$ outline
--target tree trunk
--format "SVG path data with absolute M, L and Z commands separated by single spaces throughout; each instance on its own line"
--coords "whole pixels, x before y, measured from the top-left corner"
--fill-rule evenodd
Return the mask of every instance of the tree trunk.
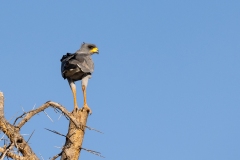
M 69 121 L 69 128 L 66 140 L 66 142 L 63 149 L 61 160 L 78 160 L 80 155 L 80 151 L 82 146 L 86 125 L 88 116 L 88 112 L 87 111 L 83 109 L 76 110 L 74 110 L 72 114 L 81 125 L 82 126 L 78 127 L 71 121 Z

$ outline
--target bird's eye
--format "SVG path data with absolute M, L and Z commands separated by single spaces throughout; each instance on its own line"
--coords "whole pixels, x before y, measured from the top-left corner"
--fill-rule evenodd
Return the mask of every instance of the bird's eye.
M 94 46 L 90 45 L 87 47 L 90 49 L 94 48 Z

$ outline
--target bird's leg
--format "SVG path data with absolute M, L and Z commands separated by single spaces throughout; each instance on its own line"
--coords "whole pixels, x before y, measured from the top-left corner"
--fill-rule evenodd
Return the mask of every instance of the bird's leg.
M 74 110 L 77 110 L 78 108 L 76 96 L 76 86 L 74 82 L 72 80 L 68 79 L 69 84 L 73 94 L 74 104 Z
M 84 100 L 83 109 L 86 109 L 91 115 L 92 112 L 90 108 L 87 104 L 86 95 L 86 86 L 84 85 L 82 85 L 83 96 Z
M 88 79 L 92 76 L 89 75 L 85 77 L 82 79 L 82 84 L 83 98 L 84 100 L 83 109 L 86 109 L 91 115 L 92 112 L 90 108 L 87 104 L 86 95 L 86 90 L 88 82 Z

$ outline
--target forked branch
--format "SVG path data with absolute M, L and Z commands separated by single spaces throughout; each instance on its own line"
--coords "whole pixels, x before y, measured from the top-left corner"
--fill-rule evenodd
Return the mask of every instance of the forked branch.
M 48 101 L 38 108 L 25 113 L 16 119 L 23 118 L 18 124 L 18 125 L 15 126 L 19 128 L 20 128 L 27 122 L 35 115 L 41 112 L 50 107 L 52 107 L 56 109 L 58 109 L 69 118 L 70 118 L 70 119 L 76 126 L 80 126 L 80 125 L 76 120 L 76 119 L 66 108 L 59 104 L 55 102 L 49 101 Z
M 54 108 L 55 111 L 62 112 L 60 113 L 70 120 L 69 125 L 68 132 L 66 136 L 56 131 L 48 129 L 47 130 L 65 137 L 66 139 L 65 145 L 62 147 L 62 151 L 51 159 L 53 160 L 61 156 L 61 160 L 78 160 L 81 150 L 84 150 L 93 154 L 103 157 L 100 153 L 95 151 L 82 148 L 82 144 L 86 128 L 92 130 L 103 133 L 95 129 L 86 126 L 88 115 L 88 111 L 84 109 L 79 109 L 72 111 L 74 112 L 69 112 L 65 107 L 55 102 L 49 101 L 45 103 L 38 108 L 32 110 L 28 112 L 24 112 L 21 116 L 17 117 L 13 125 L 6 120 L 4 116 L 4 97 L 2 92 L 0 92 L 0 130 L 8 137 L 10 141 L 10 145 L 7 147 L 0 147 L 0 160 L 4 159 L 5 156 L 16 160 L 40 160 L 32 150 L 28 143 L 29 140 L 33 134 L 33 132 L 27 141 L 26 141 L 20 133 L 20 129 L 35 115 L 43 111 L 48 108 Z M 22 155 L 16 155 L 11 148 L 15 147 Z M 16 124 L 18 120 L 20 120 L 18 124 Z
M 23 157 L 13 153 L 9 151 L 7 153 L 6 150 L 6 148 L 4 148 L 0 147 L 0 153 L 4 153 L 5 151 L 6 153 L 6 156 L 15 160 L 27 160 L 27 159 Z

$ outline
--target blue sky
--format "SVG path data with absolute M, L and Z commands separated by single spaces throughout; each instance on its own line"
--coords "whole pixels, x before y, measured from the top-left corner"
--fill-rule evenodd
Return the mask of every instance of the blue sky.
M 5 95 L 5 111 L 6 117 L 11 123 L 17 115 L 22 114 L 22 107 L 26 111 L 32 109 L 34 105 L 39 106 L 49 100 L 57 102 L 63 105 L 69 110 L 73 110 L 73 103 L 72 94 L 67 82 L 61 77 L 60 68 L 60 59 L 64 53 L 76 51 L 82 42 L 96 43 L 100 51 L 100 55 L 94 55 L 95 70 L 87 89 L 88 103 L 93 112 L 88 121 L 88 126 L 101 130 L 105 134 L 100 134 L 93 131 L 86 131 L 83 147 L 101 152 L 108 160 L 130 160 L 134 159 L 171 160 L 224 160 L 228 159 L 235 160 L 240 159 L 240 114 L 240 76 L 239 72 L 240 64 L 240 1 L 234 0 L 203 1 L 177 0 L 107 1 L 103 0 L 77 1 L 50 1 L 45 0 L 37 2 L 29 1 L 2 1 L 0 7 L 0 66 L 1 70 L 0 83 L 0 89 Z M 61 147 L 64 143 L 64 138 L 47 131 L 43 128 L 55 130 L 63 134 L 67 133 L 68 121 L 63 117 L 58 120 L 59 115 L 52 110 L 45 110 L 55 122 L 50 121 L 44 113 L 39 114 L 26 124 L 22 130 L 21 134 L 30 134 L 36 130 L 29 143 L 37 155 L 47 159 L 59 153 L 60 149 L 53 146 Z M 82 150 L 80 159 L 100 160 L 101 158 Z M 77 82 L 77 95 L 79 107 L 83 104 L 80 82 Z

